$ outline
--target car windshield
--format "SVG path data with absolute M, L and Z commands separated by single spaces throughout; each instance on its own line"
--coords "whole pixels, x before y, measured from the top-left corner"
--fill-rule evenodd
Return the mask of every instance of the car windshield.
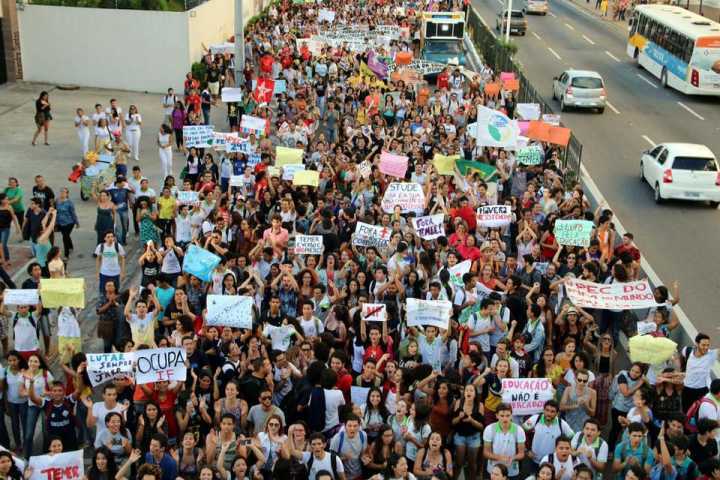
M 447 53 L 454 54 L 461 53 L 460 42 L 456 41 L 435 40 L 431 41 L 427 41 L 425 45 L 426 51 L 430 53 Z
M 524 14 L 520 11 L 512 11 L 511 16 L 513 18 L 523 18 L 524 16 Z
M 714 172 L 718 170 L 717 164 L 715 160 L 711 158 L 693 157 L 687 157 L 679 156 L 674 158 L 672 169 L 676 170 L 697 171 L 710 171 Z
M 572 85 L 573 87 L 589 89 L 599 89 L 603 87 L 602 81 L 600 78 L 592 77 L 576 77 L 572 79 Z

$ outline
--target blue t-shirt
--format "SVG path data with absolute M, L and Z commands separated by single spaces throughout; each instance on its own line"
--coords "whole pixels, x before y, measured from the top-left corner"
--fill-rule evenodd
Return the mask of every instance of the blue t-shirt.
M 176 480 L 177 476 L 177 463 L 168 453 L 164 453 L 162 459 L 157 463 L 154 458 L 150 452 L 145 454 L 145 459 L 146 463 L 160 466 L 162 473 L 162 480 Z

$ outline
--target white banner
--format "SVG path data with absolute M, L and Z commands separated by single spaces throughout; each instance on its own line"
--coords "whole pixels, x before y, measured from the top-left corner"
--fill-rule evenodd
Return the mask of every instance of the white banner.
M 93 387 L 117 378 L 133 377 L 135 356 L 133 352 L 124 353 L 118 352 L 113 353 L 90 353 L 86 354 L 87 362 L 87 372 L 91 383 Z
M 450 279 L 453 284 L 459 287 L 464 288 L 463 276 L 470 271 L 472 264 L 472 260 L 465 260 L 459 263 L 454 266 L 449 268 L 448 270 L 450 274 Z
M 435 214 L 437 215 L 425 216 L 417 218 L 412 218 L 412 224 L 418 236 L 425 240 L 432 240 L 440 237 L 445 236 L 444 223 L 444 214 Z
M 520 135 L 520 129 L 517 121 L 509 119 L 503 112 L 480 106 L 478 110 L 476 132 L 477 146 L 499 147 L 514 150 L 517 145 L 518 138 Z
M 214 139 L 214 127 L 210 125 L 187 125 L 183 127 L 183 141 L 186 148 L 194 147 L 201 148 L 208 148 L 212 147 Z
M 227 326 L 231 327 L 248 329 L 252 328 L 253 313 L 252 309 L 253 303 L 253 298 L 248 296 L 234 295 L 207 295 L 207 313 L 206 317 L 207 325 Z
M 387 308 L 385 304 L 366 303 L 362 305 L 362 319 L 368 322 L 372 321 L 379 322 L 383 322 L 387 321 Z
M 30 456 L 29 461 L 29 466 L 33 471 L 28 480 L 80 480 L 84 478 L 84 468 L 83 449 L 51 455 Z
M 407 326 L 434 326 L 443 329 L 448 329 L 450 318 L 452 311 L 452 302 L 444 300 L 420 300 L 412 298 L 406 298 Z
M 230 53 L 234 53 L 235 47 L 234 43 L 226 42 L 221 44 L 211 44 L 209 47 L 210 52 L 214 55 L 219 53 L 221 54 Z
M 241 122 L 241 129 L 249 133 L 253 132 L 259 135 L 264 132 L 266 127 L 266 123 L 265 119 L 245 114 L 246 115 L 242 115 Z
M 322 253 L 324 248 L 323 237 L 322 235 L 296 235 L 295 240 L 295 254 L 301 254 L 318 255 Z
M 561 116 L 558 114 L 543 114 L 542 117 L 542 121 L 551 125 L 556 126 L 560 126 Z
M 477 226 L 492 228 L 495 227 L 502 227 L 510 224 L 512 220 L 512 213 L 511 206 L 507 205 L 488 205 L 479 207 L 477 211 Z
M 135 352 L 136 366 L 136 384 L 140 385 L 150 383 L 161 381 L 186 381 L 187 368 L 185 364 L 187 355 L 184 349 L 180 348 L 158 348 L 154 349 L 139 350 Z
M 386 247 L 389 242 L 392 231 L 386 227 L 373 225 L 361 222 L 357 222 L 355 232 L 352 238 L 353 245 L 365 247 L 371 246 L 378 247 Z
M 199 202 L 199 192 L 193 191 L 177 191 L 177 197 L 179 204 L 193 204 Z
M 545 402 L 553 398 L 555 392 L 553 388 L 551 380 L 547 378 L 506 378 L 502 380 L 502 402 L 512 405 L 512 415 L 517 416 L 531 415 L 543 411 Z
M 213 149 L 220 151 L 224 151 L 226 148 L 226 144 L 233 139 L 238 139 L 238 132 L 213 132 Z
M 401 207 L 402 213 L 415 212 L 422 212 L 425 207 L 425 199 L 423 190 L 421 185 L 417 183 L 407 183 L 391 182 L 386 190 L 381 204 L 383 211 L 390 213 L 394 213 L 394 207 L 398 205 Z
M 242 89 L 238 88 L 224 87 L 221 92 L 221 98 L 222 102 L 226 103 L 233 102 L 238 102 L 242 101 Z
M 625 310 L 643 309 L 657 306 L 652 289 L 647 280 L 622 283 L 602 284 L 569 278 L 565 283 L 565 288 L 569 298 L 575 306 L 586 308 Z
M 40 303 L 38 291 L 37 289 L 5 289 L 3 297 L 3 303 L 6 305 L 36 305 Z
M 540 105 L 536 103 L 518 103 L 516 107 L 516 112 L 518 116 L 522 119 L 527 121 L 534 120 L 539 120 L 541 113 Z

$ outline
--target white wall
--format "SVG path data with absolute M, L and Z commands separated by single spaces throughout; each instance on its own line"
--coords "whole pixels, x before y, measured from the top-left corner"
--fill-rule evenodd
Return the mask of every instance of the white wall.
M 91 87 L 163 93 L 170 87 L 182 92 L 183 81 L 193 62 L 201 60 L 202 44 L 208 45 L 225 41 L 234 34 L 234 0 L 210 0 L 187 12 L 163 12 L 128 10 L 63 7 L 26 4 L 24 10 L 18 10 L 21 49 L 25 80 L 46 83 L 68 84 Z M 243 0 L 245 21 L 260 11 L 269 0 Z

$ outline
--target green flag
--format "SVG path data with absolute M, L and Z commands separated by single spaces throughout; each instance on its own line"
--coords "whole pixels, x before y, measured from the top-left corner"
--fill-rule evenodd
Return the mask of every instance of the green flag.
M 457 160 L 456 164 L 459 170 L 462 175 L 466 175 L 468 169 L 476 170 L 480 173 L 483 180 L 487 181 L 491 179 L 497 175 L 497 169 L 491 165 L 484 163 L 475 161 L 467 160 Z

